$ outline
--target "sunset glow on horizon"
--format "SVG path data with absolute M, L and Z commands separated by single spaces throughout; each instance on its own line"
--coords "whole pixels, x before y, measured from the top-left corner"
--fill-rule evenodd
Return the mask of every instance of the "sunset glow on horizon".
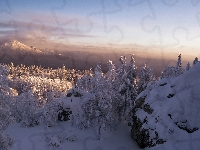
M 163 0 L 157 1 L 140 0 L 134 1 L 130 0 L 124 1 L 120 1 L 114 0 L 110 1 L 100 0 L 95 1 L 89 0 L 67 0 L 57 0 L 59 1 L 47 0 L 42 1 L 36 0 L 32 1 L 26 0 L 17 1 L 11 0 L 2 0 L 0 8 L 0 15 L 1 19 L 0 24 L 0 42 L 9 39 L 15 39 L 28 45 L 32 45 L 43 48 L 49 48 L 65 50 L 65 46 L 74 45 L 80 46 L 111 47 L 115 47 L 134 49 L 136 45 L 152 49 L 152 51 L 161 53 L 161 51 L 177 53 L 181 52 L 187 55 L 192 54 L 198 56 L 200 47 L 200 14 L 198 10 L 200 6 L 198 2 L 185 1 L 167 1 Z

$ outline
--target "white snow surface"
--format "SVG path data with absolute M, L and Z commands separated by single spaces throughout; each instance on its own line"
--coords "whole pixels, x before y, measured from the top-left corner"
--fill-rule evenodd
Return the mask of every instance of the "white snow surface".
M 162 149 L 167 148 L 165 149 L 188 150 L 192 149 L 195 150 L 200 150 L 200 129 L 192 133 L 188 133 L 184 130 L 179 128 L 174 122 L 178 122 L 180 126 L 189 128 L 191 129 L 196 128 L 200 128 L 200 67 L 200 63 L 198 63 L 183 74 L 175 78 L 165 78 L 160 80 L 153 85 L 149 87 L 137 97 L 137 99 L 141 97 L 146 96 L 144 104 L 148 104 L 154 110 L 152 114 L 148 114 L 142 109 L 138 109 L 136 113 L 137 117 L 143 122 L 145 118 L 149 121 L 143 124 L 143 128 L 149 129 L 151 138 L 155 137 L 155 133 L 154 130 L 158 132 L 159 137 L 167 141 L 165 144 L 156 146 L 156 147 L 150 149 L 155 149 L 159 147 Z
M 119 125 L 116 131 L 112 133 L 108 131 L 102 130 L 102 136 L 101 140 L 98 140 L 97 128 L 93 127 L 84 130 L 78 129 L 70 125 L 69 120 L 64 122 L 58 122 L 56 126 L 46 128 L 42 125 L 40 125 L 33 127 L 26 128 L 21 126 L 19 123 L 10 125 L 6 130 L 6 134 L 15 139 L 15 142 L 11 150 L 49 150 L 53 149 L 66 150 L 66 149 L 73 150 L 138 150 L 140 149 L 131 137 L 130 133 L 131 127 L 127 126 L 127 123 Z M 78 97 L 70 96 L 72 97 L 67 97 L 61 99 L 66 107 L 70 107 L 72 111 L 77 111 L 77 108 L 80 109 L 80 104 L 83 99 Z M 60 141 L 59 137 L 65 133 L 71 139 Z M 75 141 L 72 140 L 75 139 Z

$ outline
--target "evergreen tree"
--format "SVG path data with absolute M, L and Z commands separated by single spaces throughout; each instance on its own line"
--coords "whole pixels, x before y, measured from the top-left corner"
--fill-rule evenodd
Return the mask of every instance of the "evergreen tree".
M 122 77 L 126 71 L 126 57 L 125 56 L 121 56 L 120 59 L 119 59 L 121 63 L 117 70 L 117 75 L 118 79 L 122 79 Z
M 180 76 L 178 75 L 183 74 L 184 70 L 183 68 L 182 70 L 182 63 L 181 58 L 181 54 L 179 54 L 177 63 L 175 72 L 175 76 Z
M 110 130 L 110 131 L 114 131 L 120 121 L 120 117 L 118 114 L 118 112 L 120 108 L 119 104 L 120 100 L 112 93 L 113 91 L 107 87 L 105 86 L 103 89 L 99 87 L 97 92 L 93 94 L 92 95 L 92 96 L 86 98 L 83 103 L 82 106 L 83 113 L 81 121 L 77 121 L 82 124 L 80 125 L 83 127 L 89 127 L 93 125 L 98 128 L 98 130 L 99 140 L 101 137 L 101 129 Z
M 185 71 L 188 71 L 191 67 L 190 68 L 190 63 L 188 62 L 186 66 Z
M 127 74 L 126 72 L 123 76 L 122 81 L 124 82 L 120 85 L 119 90 L 119 91 L 122 103 L 123 103 L 122 106 L 123 110 L 122 115 L 123 119 L 129 120 L 131 116 L 130 117 L 130 113 L 134 105 L 133 106 L 134 102 L 135 98 L 136 100 L 137 95 L 137 91 L 134 85 L 132 84 L 127 76 Z
M 194 65 L 198 62 L 198 58 L 196 57 L 193 62 L 193 66 Z
M 179 68 L 180 67 L 181 69 L 182 63 L 181 58 L 181 54 L 179 54 L 177 63 L 176 67 Z
M 78 90 L 82 90 L 86 92 L 89 92 L 92 88 L 93 87 L 92 83 L 92 79 L 93 77 L 89 75 L 86 74 L 84 75 L 79 79 L 78 79 L 76 83 L 76 87 Z
M 179 54 L 178 59 L 176 66 L 177 67 L 171 66 L 169 66 L 164 69 L 161 74 L 161 78 L 171 78 L 176 77 L 184 73 L 185 70 L 182 68 L 181 54 Z
M 109 69 L 105 76 L 105 78 L 101 70 L 100 64 L 97 64 L 97 66 L 94 71 L 94 75 L 92 81 L 93 85 L 94 85 L 90 92 L 90 96 L 85 99 L 82 105 L 83 114 L 81 118 L 82 119 L 77 122 L 82 125 L 77 125 L 80 127 L 89 127 L 92 125 L 96 126 L 98 129 L 99 138 L 100 140 L 101 129 L 103 129 L 113 131 L 117 126 L 117 125 L 121 120 L 122 112 L 124 104 L 122 100 L 122 98 L 118 90 L 116 92 L 115 87 L 116 89 L 114 82 L 115 84 L 116 78 L 116 74 L 115 67 L 110 60 L 108 63 L 108 67 Z M 75 114 L 72 119 L 77 118 Z
M 104 79 L 103 72 L 102 72 L 100 63 L 99 62 L 94 70 L 94 75 L 92 79 L 91 80 L 91 85 L 92 87 L 90 91 L 91 92 L 93 93 L 98 92 L 99 88 L 103 88 L 104 84 Z
M 164 78 L 171 78 L 176 77 L 176 67 L 172 66 L 169 66 L 165 68 L 164 69 L 161 73 L 161 79 Z
M 116 70 L 116 68 L 114 64 L 113 65 L 112 61 L 109 60 L 108 64 L 107 62 L 108 66 L 108 71 L 105 75 L 105 80 L 109 81 L 107 82 L 113 82 L 116 78 L 116 73 L 117 75 Z
M 137 95 L 137 91 L 136 76 L 136 68 L 134 63 L 135 63 L 134 59 L 134 55 L 132 55 L 131 58 L 131 60 L 129 65 L 126 69 L 126 58 L 122 56 L 121 55 L 120 60 L 121 64 L 117 70 L 116 79 L 112 84 L 113 84 L 114 91 L 116 91 L 116 93 L 120 99 L 120 104 L 122 108 L 122 110 L 118 112 L 122 113 L 119 115 L 122 116 L 123 119 L 127 119 L 131 117 L 130 116 L 131 109 L 133 106 L 134 101 Z
M 139 72 L 138 75 L 138 94 L 145 90 L 147 86 L 148 86 L 154 83 L 155 82 L 155 78 L 154 71 L 151 69 L 150 69 L 145 63 Z
M 135 84 L 136 74 L 136 68 L 135 64 L 134 55 L 133 56 L 132 54 L 130 63 L 127 69 L 127 77 L 129 78 L 130 82 L 130 83 L 134 85 Z

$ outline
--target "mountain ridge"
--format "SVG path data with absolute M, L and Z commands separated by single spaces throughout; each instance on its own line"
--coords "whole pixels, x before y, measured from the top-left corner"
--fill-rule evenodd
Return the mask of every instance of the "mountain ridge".
M 18 51 L 25 51 L 33 53 L 42 54 L 49 54 L 51 53 L 52 55 L 53 51 L 52 50 L 42 49 L 38 48 L 34 46 L 29 46 L 22 43 L 17 40 L 13 39 L 10 39 L 8 40 L 2 44 L 1 43 L 0 50 Z

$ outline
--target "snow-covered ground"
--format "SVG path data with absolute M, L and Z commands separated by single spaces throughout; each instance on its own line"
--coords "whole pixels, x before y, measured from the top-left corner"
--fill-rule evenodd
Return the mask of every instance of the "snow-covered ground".
M 120 125 L 116 131 L 117 132 L 111 133 L 104 131 L 102 134 L 102 139 L 98 140 L 97 134 L 95 128 L 85 129 L 87 130 L 82 130 L 74 128 L 69 125 L 69 122 L 59 122 L 56 127 L 47 128 L 43 128 L 45 127 L 41 125 L 34 127 L 26 128 L 22 127 L 18 124 L 10 125 L 6 131 L 6 133 L 15 139 L 15 142 L 11 150 L 44 150 L 48 149 L 48 150 L 52 149 L 67 150 L 65 149 L 74 150 L 138 150 L 140 149 L 130 136 L 130 127 L 128 127 L 128 129 L 126 124 L 122 125 Z M 71 141 L 66 140 L 61 143 L 59 141 L 58 135 L 64 134 L 62 133 L 66 133 L 69 135 L 76 135 L 76 140 L 71 142 Z M 57 146 L 51 146 L 55 144 Z
M 102 135 L 101 140 L 98 140 L 97 128 L 93 127 L 86 129 L 78 129 L 70 125 L 69 121 L 62 122 L 58 122 L 54 127 L 46 127 L 43 125 L 39 125 L 34 127 L 30 127 L 26 128 L 21 126 L 19 123 L 10 125 L 6 130 L 6 132 L 10 137 L 14 138 L 15 142 L 11 150 L 47 150 L 53 149 L 64 150 L 68 149 L 73 150 L 134 150 L 139 150 L 137 143 L 135 143 L 131 137 L 130 133 L 131 127 L 127 126 L 127 123 L 119 125 L 116 131 L 112 133 L 108 131 L 102 130 Z M 64 102 L 64 106 L 70 107 L 73 112 L 80 108 L 80 104 L 83 99 L 72 95 L 71 97 L 62 98 L 61 100 Z M 71 137 L 76 139 L 74 141 L 70 141 Z M 64 140 L 60 142 L 60 139 L 64 139 Z M 60 137 L 66 137 L 65 139 Z
M 6 133 L 11 137 L 15 139 L 15 142 L 11 150 L 49 150 L 53 149 L 64 150 L 68 149 L 73 150 L 140 150 L 140 149 L 136 142 L 132 139 L 130 129 L 131 131 L 131 127 L 127 126 L 127 122 L 118 126 L 116 131 L 112 133 L 108 131 L 103 130 L 101 140 L 98 140 L 97 128 L 93 127 L 86 129 L 78 129 L 70 125 L 69 121 L 65 121 L 63 122 L 58 122 L 56 126 L 52 127 L 45 127 L 44 125 L 40 125 L 33 127 L 29 127 L 27 128 L 23 127 L 18 123 L 10 125 L 6 130 L 5 134 Z M 146 148 L 146 150 L 199 150 L 200 144 L 200 131 L 197 131 L 191 134 L 189 134 L 183 130 L 181 131 L 177 126 L 173 126 L 175 130 L 179 130 L 178 134 L 171 136 L 167 142 L 162 145 L 158 145 L 155 147 L 150 148 Z M 64 105 L 71 107 L 73 111 L 76 111 L 80 104 L 82 100 L 78 97 L 71 96 L 67 98 L 63 98 Z M 70 138 L 74 139 L 74 141 L 70 141 Z M 68 138 L 61 138 L 66 137 Z

